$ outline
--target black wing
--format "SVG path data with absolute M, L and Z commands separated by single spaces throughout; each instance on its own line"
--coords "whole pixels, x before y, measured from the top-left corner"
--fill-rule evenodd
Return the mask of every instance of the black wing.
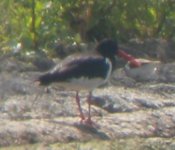
M 62 63 L 62 64 L 55 67 L 54 69 L 47 73 L 39 77 L 39 80 L 41 84 L 49 84 L 53 82 L 61 82 L 68 81 L 72 79 L 84 77 L 87 78 L 103 78 L 105 79 L 111 71 L 111 64 L 108 59 L 101 57 L 94 57 L 90 56 L 88 57 L 81 57 L 73 59 L 69 60 L 71 61 L 66 61 L 66 63 Z

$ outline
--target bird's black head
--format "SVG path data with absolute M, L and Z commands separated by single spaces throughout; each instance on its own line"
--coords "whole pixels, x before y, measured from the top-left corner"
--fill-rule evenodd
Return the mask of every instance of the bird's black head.
M 97 52 L 99 52 L 103 57 L 107 57 L 111 59 L 112 58 L 114 58 L 118 51 L 118 45 L 117 41 L 110 39 L 105 39 L 100 42 L 99 43 L 96 48 Z

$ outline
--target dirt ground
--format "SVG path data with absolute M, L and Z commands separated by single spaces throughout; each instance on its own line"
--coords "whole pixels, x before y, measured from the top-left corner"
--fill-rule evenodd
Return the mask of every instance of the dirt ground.
M 75 99 L 75 91 L 70 91 L 62 90 L 53 85 L 47 88 L 36 86 L 33 81 L 42 72 L 32 63 L 26 63 L 26 61 L 19 60 L 15 57 L 11 56 L 1 60 L 0 69 L 0 149 L 79 149 L 86 150 L 103 149 L 107 150 L 118 149 L 166 149 L 175 149 L 175 88 L 175 64 L 171 61 L 164 63 L 152 61 L 151 63 L 136 69 L 129 69 L 126 67 L 119 67 L 113 74 L 111 78 L 110 83 L 93 91 L 92 108 L 92 118 L 94 123 L 92 128 L 86 125 L 80 124 Z M 82 91 L 80 96 L 84 113 L 87 115 L 88 107 L 86 101 L 87 91 Z

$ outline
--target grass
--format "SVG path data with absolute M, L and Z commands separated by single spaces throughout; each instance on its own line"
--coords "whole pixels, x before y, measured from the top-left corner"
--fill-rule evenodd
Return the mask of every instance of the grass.
M 95 140 L 90 141 L 86 142 L 76 142 L 64 143 L 44 144 L 23 145 L 19 146 L 4 147 L 0 148 L 0 150 L 174 150 L 175 148 L 175 138 L 129 138 L 125 139 L 118 139 L 109 141 Z

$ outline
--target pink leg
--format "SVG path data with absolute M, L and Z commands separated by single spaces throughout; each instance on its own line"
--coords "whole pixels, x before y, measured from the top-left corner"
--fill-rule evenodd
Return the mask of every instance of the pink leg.
M 78 109 L 80 114 L 81 122 L 84 120 L 85 120 L 85 118 L 80 104 L 80 100 L 78 91 L 76 91 L 76 102 L 78 106 Z
M 89 95 L 87 99 L 88 107 L 88 120 L 87 118 L 86 123 L 90 124 L 91 125 L 92 125 L 91 114 L 91 102 L 92 94 L 92 90 L 91 92 L 90 90 Z

